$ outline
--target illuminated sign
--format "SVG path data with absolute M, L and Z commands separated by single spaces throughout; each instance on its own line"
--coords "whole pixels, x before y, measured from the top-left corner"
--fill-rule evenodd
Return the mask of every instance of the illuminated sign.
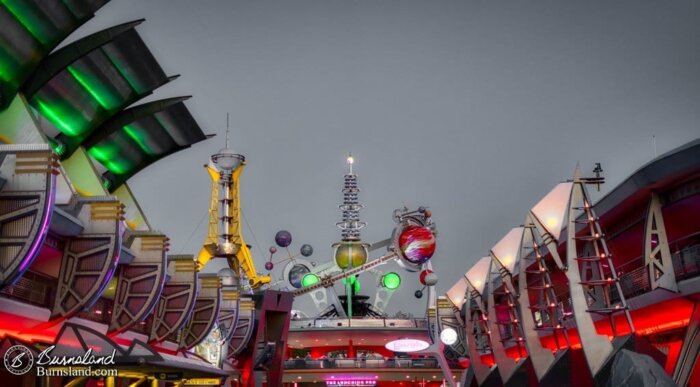
M 429 343 L 422 340 L 412 339 L 399 339 L 387 343 L 385 346 L 388 350 L 395 352 L 406 352 L 404 353 L 421 351 L 429 347 Z
M 221 384 L 221 379 L 217 378 L 198 378 L 196 379 L 187 379 L 185 384 L 188 385 L 207 385 L 220 386 Z
M 368 379 L 347 379 L 343 380 L 325 380 L 327 386 L 376 386 L 376 380 Z

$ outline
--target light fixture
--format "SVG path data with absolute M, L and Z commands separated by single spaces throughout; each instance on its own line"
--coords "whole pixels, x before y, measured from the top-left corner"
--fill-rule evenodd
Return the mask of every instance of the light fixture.
M 440 340 L 446 345 L 452 345 L 456 343 L 458 338 L 458 334 L 457 333 L 453 328 L 447 327 L 440 332 Z
M 428 348 L 431 345 L 427 342 L 422 340 L 414 339 L 402 338 L 404 339 L 399 339 L 388 342 L 385 346 L 388 350 L 395 352 L 402 352 L 406 353 L 415 352 L 421 351 Z
M 320 278 L 316 275 L 312 273 L 307 273 L 302 279 L 301 283 L 303 287 L 307 287 L 316 284 L 320 282 Z
M 393 272 L 390 272 L 382 276 L 381 282 L 382 286 L 390 290 L 393 290 L 398 289 L 401 283 L 401 278 L 397 273 Z

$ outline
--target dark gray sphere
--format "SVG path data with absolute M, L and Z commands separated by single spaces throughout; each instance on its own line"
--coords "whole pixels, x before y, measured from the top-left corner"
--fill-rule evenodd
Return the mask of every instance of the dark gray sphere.
M 308 244 L 305 244 L 301 246 L 300 251 L 301 255 L 305 257 L 308 257 L 312 255 L 313 253 L 313 248 L 312 246 Z

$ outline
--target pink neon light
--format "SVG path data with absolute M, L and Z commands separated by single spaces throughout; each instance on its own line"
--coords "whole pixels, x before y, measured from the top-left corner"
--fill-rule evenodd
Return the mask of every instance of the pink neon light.
M 19 274 L 22 274 L 34 260 L 48 233 L 48 229 L 51 217 L 53 212 L 52 209 L 55 202 L 55 194 L 56 192 L 54 188 L 56 179 L 55 175 L 51 174 L 49 188 L 49 194 L 45 204 L 44 213 L 47 214 L 44 218 L 40 227 L 40 235 L 34 242 L 29 252 L 25 257 L 19 268 Z

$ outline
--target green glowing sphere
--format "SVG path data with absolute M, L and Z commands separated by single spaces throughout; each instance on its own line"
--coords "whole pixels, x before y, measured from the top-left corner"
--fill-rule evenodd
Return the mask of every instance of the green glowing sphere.
M 398 289 L 401 283 L 401 278 L 398 274 L 394 272 L 392 272 L 385 274 L 382 278 L 382 286 L 383 286 L 388 289 L 393 290 Z
M 312 273 L 305 274 L 301 281 L 302 287 L 307 287 L 316 284 L 320 282 L 320 280 L 318 276 Z

